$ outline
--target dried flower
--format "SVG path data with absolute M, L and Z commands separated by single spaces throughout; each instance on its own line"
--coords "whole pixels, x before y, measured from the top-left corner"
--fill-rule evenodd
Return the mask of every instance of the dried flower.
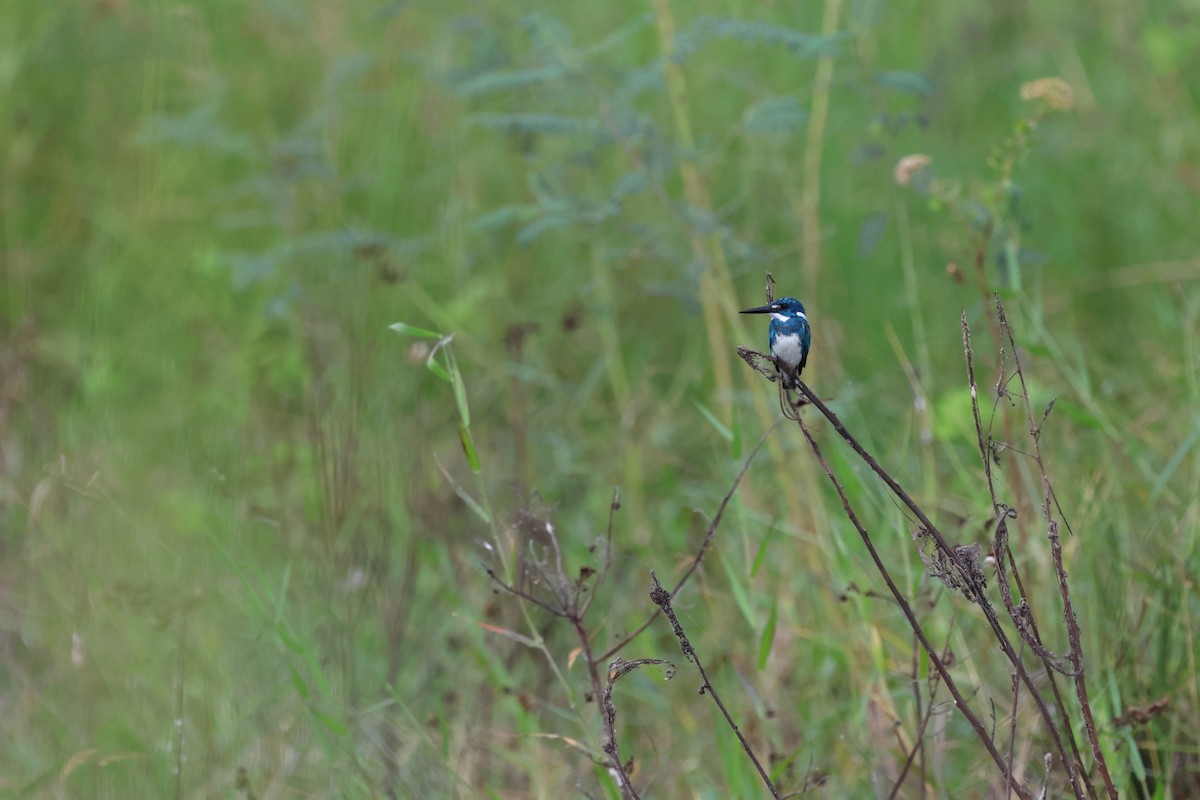
M 408 360 L 414 364 L 420 364 L 426 361 L 430 352 L 429 344 L 419 341 L 410 345 L 406 354 Z
M 1020 88 L 1020 98 L 1025 101 L 1043 101 L 1050 108 L 1061 111 L 1070 110 L 1074 104 L 1074 92 L 1069 84 L 1063 79 L 1054 77 L 1047 77 L 1025 83 Z
M 910 183 L 914 175 L 929 166 L 933 160 L 930 156 L 923 154 L 911 154 L 901 158 L 894 168 L 894 179 L 898 185 L 905 186 Z

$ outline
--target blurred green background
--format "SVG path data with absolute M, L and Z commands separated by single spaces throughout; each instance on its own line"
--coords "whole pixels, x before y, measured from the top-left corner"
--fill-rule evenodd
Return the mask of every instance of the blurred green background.
M 775 389 L 735 360 L 736 345 L 765 346 L 765 321 L 734 313 L 762 302 L 765 271 L 806 303 L 815 331 L 808 381 L 957 541 L 985 541 L 990 509 L 975 447 L 961 345 L 960 310 L 973 327 L 981 386 L 994 384 L 999 364 L 986 297 L 1005 298 L 1039 408 L 1058 398 L 1041 442 L 1072 534 L 1064 540 L 1097 720 L 1115 780 L 1131 796 L 1195 796 L 1200 708 L 1196 662 L 1200 588 L 1200 4 L 1182 3 L 670 2 L 161 2 L 24 0 L 0 8 L 0 797 L 619 797 L 611 776 L 593 763 L 602 731 L 570 628 L 492 589 L 497 548 L 526 564 L 546 552 L 529 520 L 552 520 L 570 572 L 597 561 L 614 486 L 613 565 L 587 617 L 598 652 L 645 619 L 650 568 L 669 582 L 684 569 L 750 448 L 777 415 Z M 781 426 L 754 463 L 678 611 L 728 703 L 783 787 L 836 797 L 888 795 L 919 728 L 914 688 L 929 671 L 795 427 Z M 766 793 L 660 623 L 621 653 L 676 660 L 681 674 L 668 684 L 647 669 L 617 685 L 621 746 L 646 797 L 757 797 Z M 1007 728 L 1008 672 L 977 613 L 924 577 L 907 518 L 821 421 L 812 425 L 873 536 L 977 706 Z M 1000 784 L 964 721 L 946 705 L 928 723 L 926 761 L 897 796 L 990 797 Z M 1019 557 L 1049 646 L 1066 649 L 1030 464 L 1006 459 L 1001 495 L 1019 508 Z M 1026 701 L 1018 710 L 1017 771 L 1040 786 L 1046 734 Z M 466 429 L 452 387 L 425 364 L 456 365 L 471 415 Z M 396 321 L 454 337 L 450 345 L 388 329 Z M 1150 722 L 1122 725 L 1120 715 L 1166 698 Z M 933 160 L 902 183 L 895 167 L 914 153 Z M 1024 429 L 1001 401 L 996 431 Z

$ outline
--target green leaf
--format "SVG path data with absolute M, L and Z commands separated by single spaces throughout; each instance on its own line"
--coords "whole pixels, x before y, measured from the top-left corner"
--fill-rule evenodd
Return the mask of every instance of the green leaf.
M 444 477 L 451 486 L 459 498 L 486 524 L 491 524 L 491 518 L 489 514 L 443 466 L 438 461 L 435 455 L 435 462 Z
M 536 11 L 527 15 L 523 20 L 523 26 L 531 35 L 535 51 L 541 61 L 549 63 L 565 63 L 576 60 L 572 28 L 562 20 L 547 12 Z
M 459 427 L 460 439 L 467 460 L 470 467 L 475 474 L 481 473 L 481 466 L 478 454 L 473 442 L 473 439 L 468 428 L 464 425 L 460 423 Z
M 401 322 L 397 322 L 389 325 L 389 329 L 393 330 L 399 333 L 424 338 L 443 338 L 443 334 L 433 331 L 414 326 Z
M 936 86 L 930 78 L 922 73 L 914 72 L 893 71 L 877 73 L 875 81 L 883 89 L 906 92 L 926 96 L 936 94 Z
M 631 195 L 640 192 L 646 185 L 648 181 L 648 172 L 643 166 L 624 174 L 614 183 L 609 195 L 613 200 L 618 202 Z
M 1191 433 L 1178 447 L 1156 480 L 1150 494 L 1150 503 L 1155 503 L 1166 488 L 1171 479 L 1183 462 L 1189 450 L 1193 448 L 1200 439 L 1200 422 L 1198 422 Z
M 1055 409 L 1072 420 L 1085 426 L 1100 429 L 1103 427 L 1101 422 L 1095 416 L 1085 409 L 1069 400 L 1060 397 L 1056 402 Z
M 523 245 L 531 244 L 544 233 L 551 230 L 569 225 L 576 220 L 573 216 L 557 213 L 546 215 L 526 226 L 519 231 L 516 238 L 517 243 Z
M 653 24 L 654 18 L 652 13 L 646 12 L 636 17 L 631 21 L 602 38 L 601 40 L 582 49 L 579 53 L 585 57 L 591 57 L 628 43 L 643 29 Z
M 466 116 L 467 124 L 474 127 L 514 132 L 526 131 L 548 135 L 602 135 L 603 129 L 598 120 L 590 117 L 576 117 L 552 113 L 522 112 L 480 112 Z
M 471 422 L 468 400 L 463 379 L 455 358 L 452 353 L 448 352 L 447 357 L 449 365 L 453 392 L 460 421 L 464 427 L 469 427 Z
M 450 751 L 450 745 L 453 737 L 450 734 L 450 726 L 444 702 L 439 701 L 437 705 L 437 711 L 438 727 L 442 744 L 441 752 L 444 763 L 450 763 L 451 758 Z
M 287 594 L 290 583 L 290 578 L 292 571 L 292 563 L 289 561 L 286 566 L 280 582 L 280 586 L 275 598 L 275 608 L 272 621 L 276 625 L 280 625 L 282 621 L 287 599 Z
M 426 365 L 428 369 L 440 378 L 448 382 L 453 383 L 451 375 L 436 359 L 436 351 L 430 353 L 426 361 Z
M 887 228 L 888 218 L 887 214 L 883 212 L 878 212 L 869 216 L 862 224 L 859 229 L 857 250 L 859 258 L 864 259 L 870 256 L 877 246 Z
M 466 505 L 485 523 L 491 524 L 491 520 L 490 516 L 484 508 L 468 494 L 460 485 L 456 485 L 456 492 Z
M 277 635 L 281 643 L 295 654 L 299 655 L 303 655 L 304 651 L 304 647 L 287 629 L 283 623 L 278 623 L 274 626 Z
M 436 343 L 427 357 L 426 364 L 427 368 L 436 375 L 449 383 L 453 384 L 453 378 L 450 372 L 438 362 L 436 357 L 441 350 L 448 347 L 453 338 L 453 333 L 445 336 Z M 453 364 L 452 354 L 447 350 L 447 363 Z
M 525 223 L 537 217 L 543 211 L 539 206 L 530 204 L 521 205 L 509 204 L 492 210 L 483 214 L 472 223 L 471 228 L 472 232 L 485 232 L 497 229 L 515 223 Z
M 336 735 L 341 736 L 345 736 L 348 732 L 345 726 L 338 720 L 326 712 L 321 711 L 317 709 L 311 709 L 311 713 L 323 726 Z
M 727 442 L 733 442 L 733 435 L 729 428 L 724 425 L 720 421 L 710 410 L 697 400 L 693 398 L 692 403 L 700 412 L 717 433 Z
M 776 630 L 778 606 L 777 602 L 772 602 L 770 613 L 766 624 L 761 635 L 758 650 L 758 668 L 760 671 L 765 669 L 766 663 L 771 651 Z
M 323 697 L 328 697 L 332 695 L 332 691 L 330 683 L 321 665 L 320 660 L 311 648 L 301 654 L 308 668 L 309 674 L 318 694 Z
M 787 96 L 765 98 L 750 107 L 743 113 L 742 124 L 743 131 L 750 135 L 786 135 L 796 132 L 807 122 L 808 116 L 806 111 L 795 98 Z
M 945 392 L 933 402 L 934 434 L 938 441 L 947 442 L 963 439 L 974 441 L 976 437 L 975 425 L 971 405 L 970 388 L 965 386 Z
M 311 692 L 303 677 L 297 669 L 293 666 L 289 665 L 289 669 L 292 681 L 301 699 L 307 700 L 310 696 Z
M 761 543 L 754 559 L 751 570 L 751 577 L 757 576 L 765 559 L 769 544 L 774 540 L 778 531 L 774 519 Z
M 742 427 L 739 423 L 737 413 L 735 409 L 732 414 L 732 422 L 731 431 L 732 435 L 731 446 L 731 454 L 734 460 L 740 462 L 743 454 L 743 444 Z
M 1130 769 L 1139 782 L 1145 783 L 1147 775 L 1146 766 L 1142 760 L 1138 745 L 1133 736 L 1134 726 L 1124 726 L 1118 730 L 1118 738 L 1122 739 L 1127 748 L 1130 755 Z M 1115 677 L 1110 674 L 1107 681 L 1107 685 L 1110 707 L 1113 714 L 1120 714 L 1123 709 L 1121 698 L 1122 691 Z
M 459 83 L 455 89 L 462 97 L 473 97 L 496 92 L 505 92 L 556 81 L 571 73 L 562 65 L 551 65 L 525 69 L 505 70 L 479 74 Z
M 792 764 L 805 753 L 805 747 L 799 747 L 790 754 L 777 760 L 772 758 L 772 769 L 769 775 L 772 781 L 778 782 L 784 776 L 788 774 Z
M 1183 33 L 1187 26 L 1178 27 L 1162 21 L 1152 24 L 1148 24 L 1143 27 L 1139 36 L 1140 51 L 1156 74 L 1174 73 L 1181 69 L 1189 53 L 1194 53 L 1194 47 L 1190 45 L 1189 39 L 1193 38 Z
M 754 44 L 782 46 L 800 58 L 813 58 L 836 54 L 842 41 L 851 37 L 847 32 L 828 34 L 810 34 L 767 22 L 722 18 L 706 18 L 702 17 L 693 24 L 702 34 L 723 38 L 734 38 Z M 675 45 L 681 50 L 686 50 L 678 41 Z M 684 33 L 677 38 L 684 39 Z
M 742 576 L 738 574 L 729 562 L 729 559 L 723 557 L 718 559 L 728 578 L 731 591 L 738 607 L 748 624 L 752 626 L 756 624 L 755 614 L 742 581 Z
M 1026 342 L 1021 345 L 1024 350 L 1033 355 L 1046 358 L 1053 358 L 1053 352 L 1044 344 Z

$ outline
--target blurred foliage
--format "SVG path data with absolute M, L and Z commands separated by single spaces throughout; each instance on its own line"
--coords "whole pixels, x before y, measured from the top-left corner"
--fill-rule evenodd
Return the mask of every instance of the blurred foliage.
M 996 379 L 985 297 L 1005 295 L 1041 406 L 1058 398 L 1042 444 L 1073 534 L 1066 547 L 1106 749 L 1125 789 L 1189 796 L 1200 700 L 1195 663 L 1200 514 L 1200 264 L 1194 231 L 1200 184 L 1200 10 L 1192 4 L 835 2 L 824 4 L 410 2 L 159 4 L 118 0 L 57 4 L 23 1 L 0 8 L 0 716 L 0 797 L 303 796 L 507 797 L 617 796 L 612 778 L 589 762 L 601 732 L 568 631 L 492 592 L 483 567 L 537 557 L 545 545 L 521 520 L 552 520 L 571 565 L 593 564 L 614 486 L 621 486 L 612 571 L 593 612 L 593 641 L 603 650 L 647 615 L 648 572 L 682 569 L 773 408 L 775 390 L 735 363 L 733 347 L 766 339 L 734 312 L 761 302 L 764 271 L 808 305 L 815 329 L 810 381 L 890 468 L 966 542 L 983 538 L 987 514 L 964 385 L 959 309 L 974 326 L 983 387 Z M 780 430 L 741 488 L 702 570 L 676 608 L 784 786 L 822 783 L 836 796 L 888 791 L 905 756 L 894 731 L 913 731 L 912 643 L 794 430 Z M 684 676 L 666 684 L 639 673 L 618 689 L 623 750 L 651 795 L 751 796 L 758 779 Z M 822 444 L 907 590 L 925 599 L 930 635 L 951 644 L 981 702 L 1008 708 L 1008 676 L 978 619 L 959 613 L 922 577 L 909 522 L 824 430 Z M 993 785 L 960 718 L 939 714 L 927 780 L 937 794 L 977 797 Z M 1034 508 L 1035 478 L 1019 461 L 1005 473 L 1005 495 L 1023 499 L 1018 535 L 1039 618 L 1054 621 L 1058 607 Z M 1018 713 L 1032 781 L 1044 750 L 1032 713 Z M 670 631 L 651 628 L 629 651 L 672 658 Z M 1112 721 L 1163 696 L 1167 707 L 1140 725 Z M 453 343 L 388 330 L 395 323 L 454 336 Z

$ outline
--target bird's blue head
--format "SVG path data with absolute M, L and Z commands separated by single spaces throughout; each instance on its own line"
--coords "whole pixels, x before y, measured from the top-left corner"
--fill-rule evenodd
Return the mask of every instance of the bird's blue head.
M 746 314 L 771 314 L 771 320 L 769 328 L 769 344 L 772 355 L 785 363 L 798 374 L 805 366 L 811 343 L 811 333 L 805 309 L 801 302 L 791 297 L 781 297 L 766 305 L 739 312 Z
M 744 314 L 771 314 L 773 321 L 786 321 L 793 318 L 800 317 L 806 318 L 806 312 L 802 303 L 793 297 L 782 297 L 767 305 L 741 311 Z

